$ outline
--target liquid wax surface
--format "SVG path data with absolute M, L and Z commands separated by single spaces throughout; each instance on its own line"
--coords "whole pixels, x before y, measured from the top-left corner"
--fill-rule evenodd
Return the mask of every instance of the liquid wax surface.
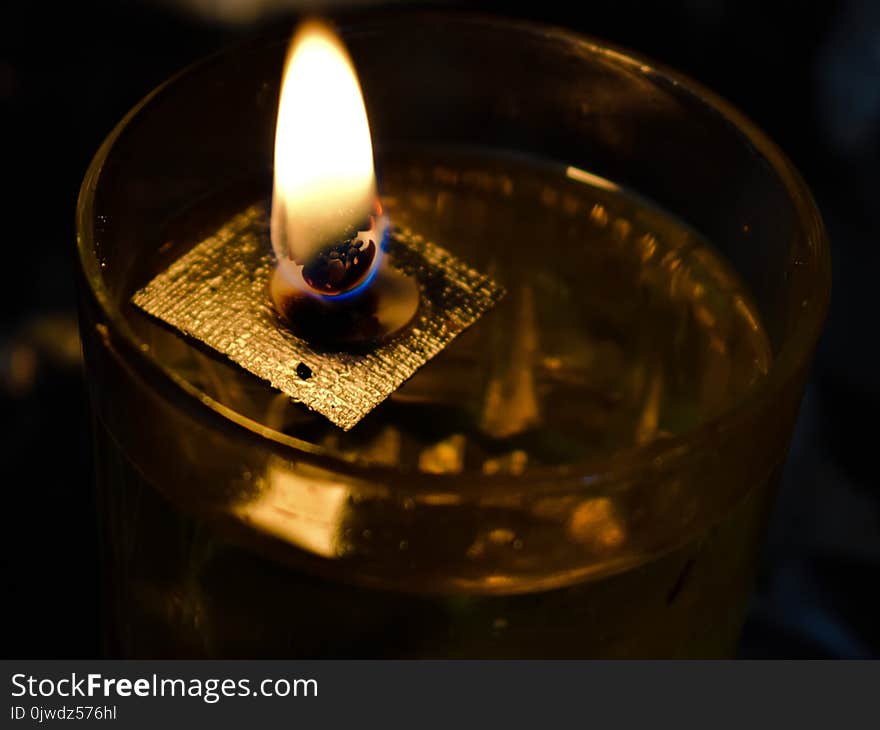
M 380 169 L 383 200 L 394 224 L 437 243 L 493 277 L 508 290 L 504 300 L 349 432 L 344 432 L 218 355 L 196 347 L 137 312 L 132 321 L 155 357 L 216 400 L 266 426 L 358 459 L 432 472 L 520 473 L 534 466 L 572 463 L 687 431 L 724 410 L 768 371 L 771 356 L 768 341 L 744 285 L 714 249 L 685 225 L 635 196 L 567 168 L 510 158 L 447 152 L 405 156 L 404 161 L 385 161 Z M 170 263 L 164 260 L 149 266 L 152 276 Z M 242 198 L 238 209 L 253 201 Z

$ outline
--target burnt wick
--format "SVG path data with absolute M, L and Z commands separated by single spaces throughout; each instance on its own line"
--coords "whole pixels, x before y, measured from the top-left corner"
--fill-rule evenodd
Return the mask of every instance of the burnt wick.
M 322 250 L 314 259 L 303 266 L 302 275 L 306 283 L 316 291 L 328 294 L 337 294 L 349 291 L 363 281 L 371 268 L 377 252 L 376 243 L 371 239 L 365 241 L 357 237 L 351 240 Z
M 376 275 L 363 290 L 352 296 L 341 298 L 321 296 L 309 291 L 304 291 L 288 281 L 281 269 L 276 269 L 270 283 L 270 295 L 275 309 L 283 322 L 295 335 L 325 350 L 358 351 L 370 350 L 404 332 L 419 310 L 420 292 L 416 279 L 397 270 L 384 261 Z

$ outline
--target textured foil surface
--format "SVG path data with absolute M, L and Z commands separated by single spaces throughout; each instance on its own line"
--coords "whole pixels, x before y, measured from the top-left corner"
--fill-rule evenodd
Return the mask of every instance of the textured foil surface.
M 394 338 L 365 353 L 333 352 L 316 349 L 286 328 L 274 310 L 268 294 L 270 277 L 274 269 L 266 207 L 259 203 L 238 214 L 213 234 L 190 250 L 133 296 L 134 304 L 188 336 L 197 339 L 347 431 L 355 425 L 503 296 L 502 288 L 443 249 L 406 230 L 393 230 L 388 245 L 389 262 L 418 280 L 421 298 L 418 311 L 410 325 Z

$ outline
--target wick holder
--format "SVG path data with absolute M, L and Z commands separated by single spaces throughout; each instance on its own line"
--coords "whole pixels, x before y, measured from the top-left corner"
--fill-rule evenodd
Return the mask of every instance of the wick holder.
M 332 304 L 292 290 L 276 272 L 276 262 L 271 252 L 267 212 L 264 204 L 254 204 L 191 249 L 134 295 L 132 302 L 151 315 L 213 349 L 348 431 L 501 298 L 504 290 L 484 274 L 474 270 L 447 251 L 408 230 L 392 230 L 387 241 L 387 253 L 373 282 L 356 298 Z

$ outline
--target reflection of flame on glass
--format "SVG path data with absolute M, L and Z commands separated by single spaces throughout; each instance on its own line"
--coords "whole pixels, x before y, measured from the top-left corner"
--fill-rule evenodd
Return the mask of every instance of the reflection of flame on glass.
M 619 517 L 612 501 L 606 497 L 598 497 L 584 500 L 580 502 L 571 514 L 568 524 L 568 531 L 571 537 L 576 541 L 595 550 L 609 550 L 619 548 L 626 541 L 626 532 L 623 524 Z
M 330 298 L 350 296 L 367 285 L 378 269 L 387 223 L 377 197 L 371 138 L 367 115 L 356 73 L 341 41 L 328 26 L 312 20 L 301 27 L 292 41 L 283 76 L 276 130 L 271 235 L 280 270 L 289 282 L 306 292 Z
M 282 462 L 269 463 L 264 480 L 263 488 L 255 499 L 240 505 L 235 510 L 239 517 L 261 531 L 279 538 L 309 552 L 328 558 L 337 557 L 342 550 L 341 533 L 349 491 L 345 486 L 310 478 L 292 471 Z

